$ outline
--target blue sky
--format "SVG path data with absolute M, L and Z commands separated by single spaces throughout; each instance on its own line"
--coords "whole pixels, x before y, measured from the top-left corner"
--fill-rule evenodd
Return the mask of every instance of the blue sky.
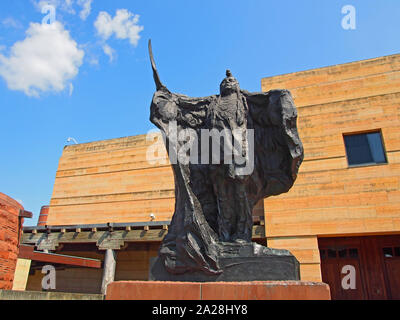
M 204 96 L 216 93 L 228 67 L 244 89 L 251 91 L 261 91 L 261 78 L 281 74 L 387 55 L 400 53 L 400 1 L 396 0 L 279 0 L 219 0 L 215 1 L 169 0 L 134 1 L 130 0 L 1 0 L 0 8 L 0 191 L 22 202 L 26 210 L 34 211 L 34 218 L 24 224 L 35 226 L 41 206 L 49 203 L 59 159 L 68 137 L 73 137 L 81 143 L 147 133 L 153 126 L 149 121 L 149 108 L 154 88 L 147 50 L 147 40 L 152 39 L 154 53 L 162 81 L 173 91 L 193 96 Z M 46 1 L 56 6 L 56 18 L 53 29 L 45 29 L 41 24 L 43 17 L 40 8 Z M 342 7 L 350 4 L 356 8 L 356 30 L 342 29 Z M 40 72 L 32 61 L 40 61 Z M 38 60 L 31 60 L 34 52 Z

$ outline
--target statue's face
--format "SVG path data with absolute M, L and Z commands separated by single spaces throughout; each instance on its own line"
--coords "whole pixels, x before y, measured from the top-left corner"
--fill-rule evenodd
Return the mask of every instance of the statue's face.
M 231 93 L 238 92 L 236 91 L 240 88 L 238 82 L 235 78 L 231 76 L 232 77 L 226 77 L 222 82 L 220 86 L 220 91 L 221 95 L 225 95 Z

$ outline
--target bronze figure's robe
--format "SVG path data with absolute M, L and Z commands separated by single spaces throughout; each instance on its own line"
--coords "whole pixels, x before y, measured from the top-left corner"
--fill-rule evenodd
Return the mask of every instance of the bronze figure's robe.
M 218 260 L 225 243 L 251 243 L 253 221 L 252 216 L 253 208 L 261 199 L 288 192 L 295 182 L 300 165 L 303 160 L 303 147 L 297 132 L 297 111 L 290 92 L 286 90 L 273 90 L 269 92 L 251 93 L 240 89 L 239 85 L 229 72 L 221 85 L 221 94 L 202 98 L 193 98 L 183 95 L 172 93 L 159 82 L 158 75 L 155 70 L 157 91 L 152 99 L 150 120 L 161 130 L 166 139 L 166 145 L 171 160 L 177 157 L 169 151 L 173 149 L 178 153 L 184 148 L 186 142 L 175 138 L 183 131 L 189 128 L 196 133 L 197 145 L 201 145 L 202 130 L 242 130 L 243 145 L 242 156 L 247 161 L 243 164 L 235 160 L 230 163 L 214 163 L 211 147 L 208 164 L 201 161 L 201 149 L 197 160 L 184 163 L 178 161 L 172 162 L 175 180 L 175 210 L 168 233 L 161 244 L 159 255 L 168 271 L 173 274 L 198 271 L 212 275 L 221 274 L 221 270 Z M 253 171 L 244 173 L 240 170 L 247 166 L 253 161 Z M 231 88 L 229 99 L 223 95 L 226 88 Z M 251 144 L 248 138 L 248 132 L 253 132 L 254 138 Z M 176 126 L 177 132 L 171 132 L 171 126 Z M 172 143 L 174 148 L 169 148 Z M 222 155 L 219 160 L 224 160 Z

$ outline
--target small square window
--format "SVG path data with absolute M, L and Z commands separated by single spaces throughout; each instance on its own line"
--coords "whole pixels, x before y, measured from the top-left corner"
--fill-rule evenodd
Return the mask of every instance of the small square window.
M 338 252 L 339 258 L 346 258 L 347 254 L 347 250 L 345 249 L 340 250 Z
M 337 251 L 336 250 L 328 249 L 327 254 L 328 252 L 328 258 L 336 258 L 337 254 Z
M 352 248 L 350 249 L 349 250 L 349 257 L 354 258 L 358 258 L 358 249 L 356 248 Z
M 344 135 L 344 138 L 348 162 L 350 166 L 362 165 L 375 164 L 382 164 L 387 163 L 387 159 L 384 151 L 382 136 L 380 131 L 374 132 L 360 134 Z

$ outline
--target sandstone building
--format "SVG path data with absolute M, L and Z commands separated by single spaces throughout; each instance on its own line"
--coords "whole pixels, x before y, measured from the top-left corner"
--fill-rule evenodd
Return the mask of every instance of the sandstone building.
M 284 88 L 292 92 L 299 113 L 298 128 L 305 150 L 305 159 L 294 187 L 286 194 L 264 200 L 255 208 L 253 236 L 254 240 L 272 247 L 289 249 L 301 263 L 301 280 L 324 281 L 330 285 L 333 299 L 400 299 L 400 58 L 400 54 L 261 79 L 263 91 Z M 70 255 L 104 260 L 105 252 L 111 252 L 116 258 L 115 280 L 146 280 L 150 258 L 156 255 L 160 242 L 167 232 L 174 206 L 174 183 L 172 171 L 168 163 L 160 164 L 149 163 L 146 157 L 149 147 L 163 142 L 156 136 L 149 140 L 143 135 L 65 147 L 60 160 L 51 201 L 46 223 L 42 215 L 40 227 L 25 228 L 23 238 L 24 244 L 34 244 L 37 249 Z M 67 268 L 60 266 L 57 273 L 58 291 L 100 293 L 102 282 L 102 269 Z M 41 273 L 38 266 L 32 265 L 27 289 L 40 290 Z M 355 286 L 342 286 L 343 278 L 354 272 Z M 167 159 L 166 154 L 159 154 L 159 160 Z

